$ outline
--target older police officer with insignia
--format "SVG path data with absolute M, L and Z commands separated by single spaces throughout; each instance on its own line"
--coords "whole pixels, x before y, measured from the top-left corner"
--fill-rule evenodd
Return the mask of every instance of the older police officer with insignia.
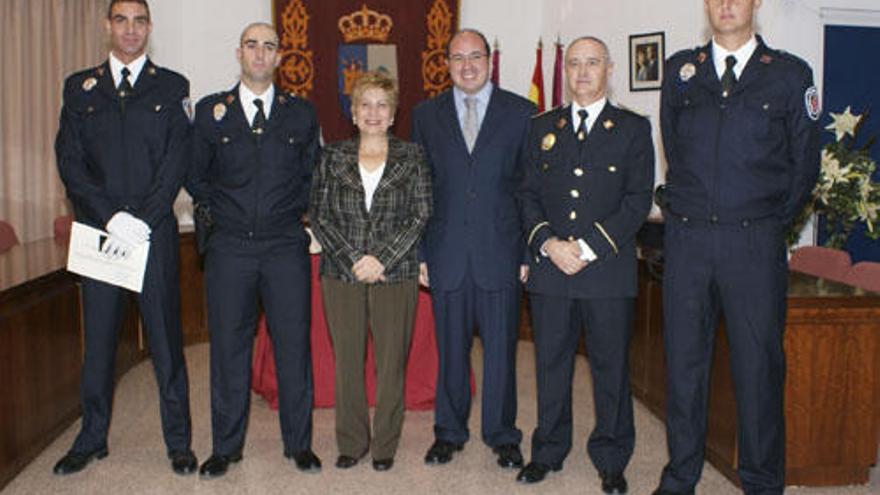
M 285 457 L 293 460 L 301 471 L 317 471 L 322 465 L 311 449 L 312 417 L 312 384 L 310 342 L 310 261 L 308 251 L 309 238 L 300 221 L 308 205 L 312 170 L 317 157 L 319 133 L 313 106 L 303 99 L 277 92 L 271 80 L 281 60 L 276 32 L 270 24 L 254 23 L 244 29 L 236 54 L 241 67 L 241 82 L 230 90 L 206 97 L 197 104 L 192 168 L 187 182 L 201 219 L 211 218 L 213 225 L 206 247 L 205 270 L 211 352 L 212 455 L 199 469 L 203 477 L 223 476 L 231 463 L 241 461 L 249 408 L 251 360 L 259 297 L 265 310 L 273 345 L 279 385 L 279 415 Z
M 190 134 L 187 116 L 189 84 L 183 76 L 155 65 L 144 54 L 152 26 L 146 0 L 112 0 L 108 10 L 107 27 L 112 48 L 107 63 L 75 74 L 66 79 L 56 150 L 58 169 L 74 208 L 76 220 L 110 233 L 101 249 L 110 257 L 123 257 L 149 241 L 149 252 L 142 292 L 137 299 L 159 387 L 163 434 L 174 473 L 183 474 L 193 473 L 198 463 L 190 448 L 191 430 L 187 375 L 182 348 L 178 267 L 178 226 L 171 207 L 184 177 Z M 62 475 L 80 471 L 91 461 L 108 455 L 107 438 L 111 414 L 116 346 L 126 298 L 124 289 L 88 278 L 82 279 L 85 354 L 81 378 L 82 426 L 71 450 L 54 466 L 54 473 Z
M 571 389 L 575 355 L 583 321 L 593 383 L 596 422 L 587 444 L 589 456 L 599 473 L 603 493 L 626 493 L 628 487 L 624 472 L 633 452 L 635 438 L 628 370 L 628 353 L 637 283 L 634 237 L 650 210 L 654 167 L 654 154 L 649 120 L 611 104 L 605 95 L 613 67 L 606 44 L 593 36 L 575 39 L 565 51 L 566 82 L 573 97 L 572 103 L 535 117 L 531 125 L 527 173 L 520 192 L 523 227 L 533 256 L 528 283 L 533 321 L 538 389 L 538 424 L 532 438 L 532 461 L 519 472 L 518 481 L 529 483 L 541 482 L 550 470 L 559 471 L 572 446 L 572 418 Z
M 703 466 L 709 373 L 714 339 L 720 311 L 724 313 L 731 355 L 731 367 L 737 404 L 737 469 L 743 491 L 748 494 L 782 494 L 784 486 L 785 436 L 783 401 L 785 370 L 783 339 L 788 274 L 785 239 L 786 230 L 809 196 L 819 172 L 818 99 L 809 66 L 797 57 L 768 47 L 754 32 L 754 15 L 762 0 L 703 0 L 714 38 L 705 46 L 679 52 L 669 59 L 661 97 L 661 126 L 669 166 L 664 197 L 665 209 L 664 330 L 667 370 L 667 432 L 669 459 L 656 494 L 693 494 Z

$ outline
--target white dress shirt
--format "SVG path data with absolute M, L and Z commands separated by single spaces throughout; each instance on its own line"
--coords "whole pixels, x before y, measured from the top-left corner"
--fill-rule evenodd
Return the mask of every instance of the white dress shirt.
M 753 53 L 758 46 L 756 37 L 753 35 L 745 44 L 733 51 L 729 51 L 719 45 L 713 37 L 712 43 L 712 53 L 714 65 L 719 81 L 726 70 L 726 60 L 727 56 L 732 55 L 735 57 L 737 62 L 733 69 L 736 79 L 739 80 L 742 73 Z
M 122 69 L 127 67 L 130 72 L 129 78 L 129 82 L 133 88 L 134 87 L 138 77 L 142 70 L 146 62 L 146 54 L 143 54 L 129 64 L 124 64 L 117 58 L 111 52 L 109 56 L 109 62 L 111 74 L 114 82 L 114 86 L 118 88 L 122 81 Z
M 571 120 L 573 128 L 573 132 L 576 134 L 579 127 L 581 118 L 578 112 L 585 109 L 588 113 L 587 120 L 587 133 L 591 132 L 593 125 L 604 108 L 607 102 L 607 97 L 602 97 L 602 98 L 584 107 L 579 105 L 576 101 L 572 101 L 571 106 Z
M 239 98 L 246 117 L 249 124 L 253 126 L 253 121 L 257 113 L 258 109 L 252 102 L 259 97 L 263 102 L 263 108 L 266 120 L 269 120 L 275 93 L 274 85 L 270 85 L 266 91 L 262 95 L 257 95 L 250 90 L 243 82 L 239 86 Z
M 359 170 L 365 193 L 365 204 L 367 211 L 370 211 L 374 194 L 380 181 L 384 171 L 386 163 L 384 161 L 379 167 L 372 171 L 368 171 L 363 165 L 359 165 Z

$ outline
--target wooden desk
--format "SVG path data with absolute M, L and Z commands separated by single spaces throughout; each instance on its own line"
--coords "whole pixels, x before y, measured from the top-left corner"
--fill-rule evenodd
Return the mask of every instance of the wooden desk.
M 869 482 L 869 469 L 875 463 L 880 431 L 880 295 L 803 274 L 791 272 L 784 344 L 787 359 L 785 392 L 786 442 L 786 484 L 812 486 L 863 484 Z M 665 418 L 665 362 L 662 331 L 662 282 L 651 275 L 645 262 L 640 262 L 640 286 L 630 360 L 633 393 L 658 417 Z M 715 341 L 710 390 L 706 458 L 720 471 L 736 484 L 736 420 L 729 351 L 725 329 L 721 324 Z
M 44 239 L 19 245 L 0 255 L 0 375 L 3 379 L 0 385 L 0 490 L 48 445 L 80 416 L 79 399 L 80 372 L 83 350 L 83 328 L 78 277 L 65 270 L 67 246 L 52 239 Z M 180 272 L 182 299 L 182 318 L 185 344 L 207 341 L 202 276 L 192 234 L 183 233 L 180 244 Z M 117 379 L 148 356 L 147 343 L 143 337 L 135 304 L 131 298 L 119 340 L 115 371 Z

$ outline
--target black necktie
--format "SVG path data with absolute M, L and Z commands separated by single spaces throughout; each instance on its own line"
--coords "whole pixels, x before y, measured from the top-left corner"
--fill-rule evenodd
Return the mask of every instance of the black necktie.
M 737 62 L 736 58 L 732 55 L 728 55 L 725 60 L 726 68 L 721 78 L 722 92 L 722 97 L 727 97 L 735 86 L 736 82 L 736 77 L 733 69 Z
M 587 124 L 588 112 L 584 109 L 578 110 L 578 114 L 581 120 L 577 130 L 577 138 L 579 142 L 583 143 L 588 135 Z
M 131 72 L 127 67 L 123 67 L 121 71 L 122 80 L 118 88 L 120 97 L 124 98 L 128 96 L 132 93 L 133 89 L 129 79 Z
M 262 134 L 265 127 L 266 119 L 263 107 L 264 103 L 261 98 L 257 98 L 252 102 L 257 108 L 257 113 L 256 113 L 251 126 L 253 132 L 258 135 Z

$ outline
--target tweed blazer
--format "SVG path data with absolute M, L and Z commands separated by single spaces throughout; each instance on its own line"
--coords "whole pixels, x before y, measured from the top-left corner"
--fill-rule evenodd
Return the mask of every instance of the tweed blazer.
M 366 209 L 364 187 L 360 176 L 358 159 L 359 139 L 355 139 L 331 143 L 324 148 L 313 179 L 309 216 L 313 231 L 323 249 L 320 267 L 320 274 L 350 282 L 356 282 L 351 266 L 366 254 L 373 255 L 384 265 L 386 282 L 397 282 L 418 277 L 417 246 L 432 209 L 431 176 L 421 146 L 391 136 L 389 140 L 385 169 L 374 194 L 370 211 Z

